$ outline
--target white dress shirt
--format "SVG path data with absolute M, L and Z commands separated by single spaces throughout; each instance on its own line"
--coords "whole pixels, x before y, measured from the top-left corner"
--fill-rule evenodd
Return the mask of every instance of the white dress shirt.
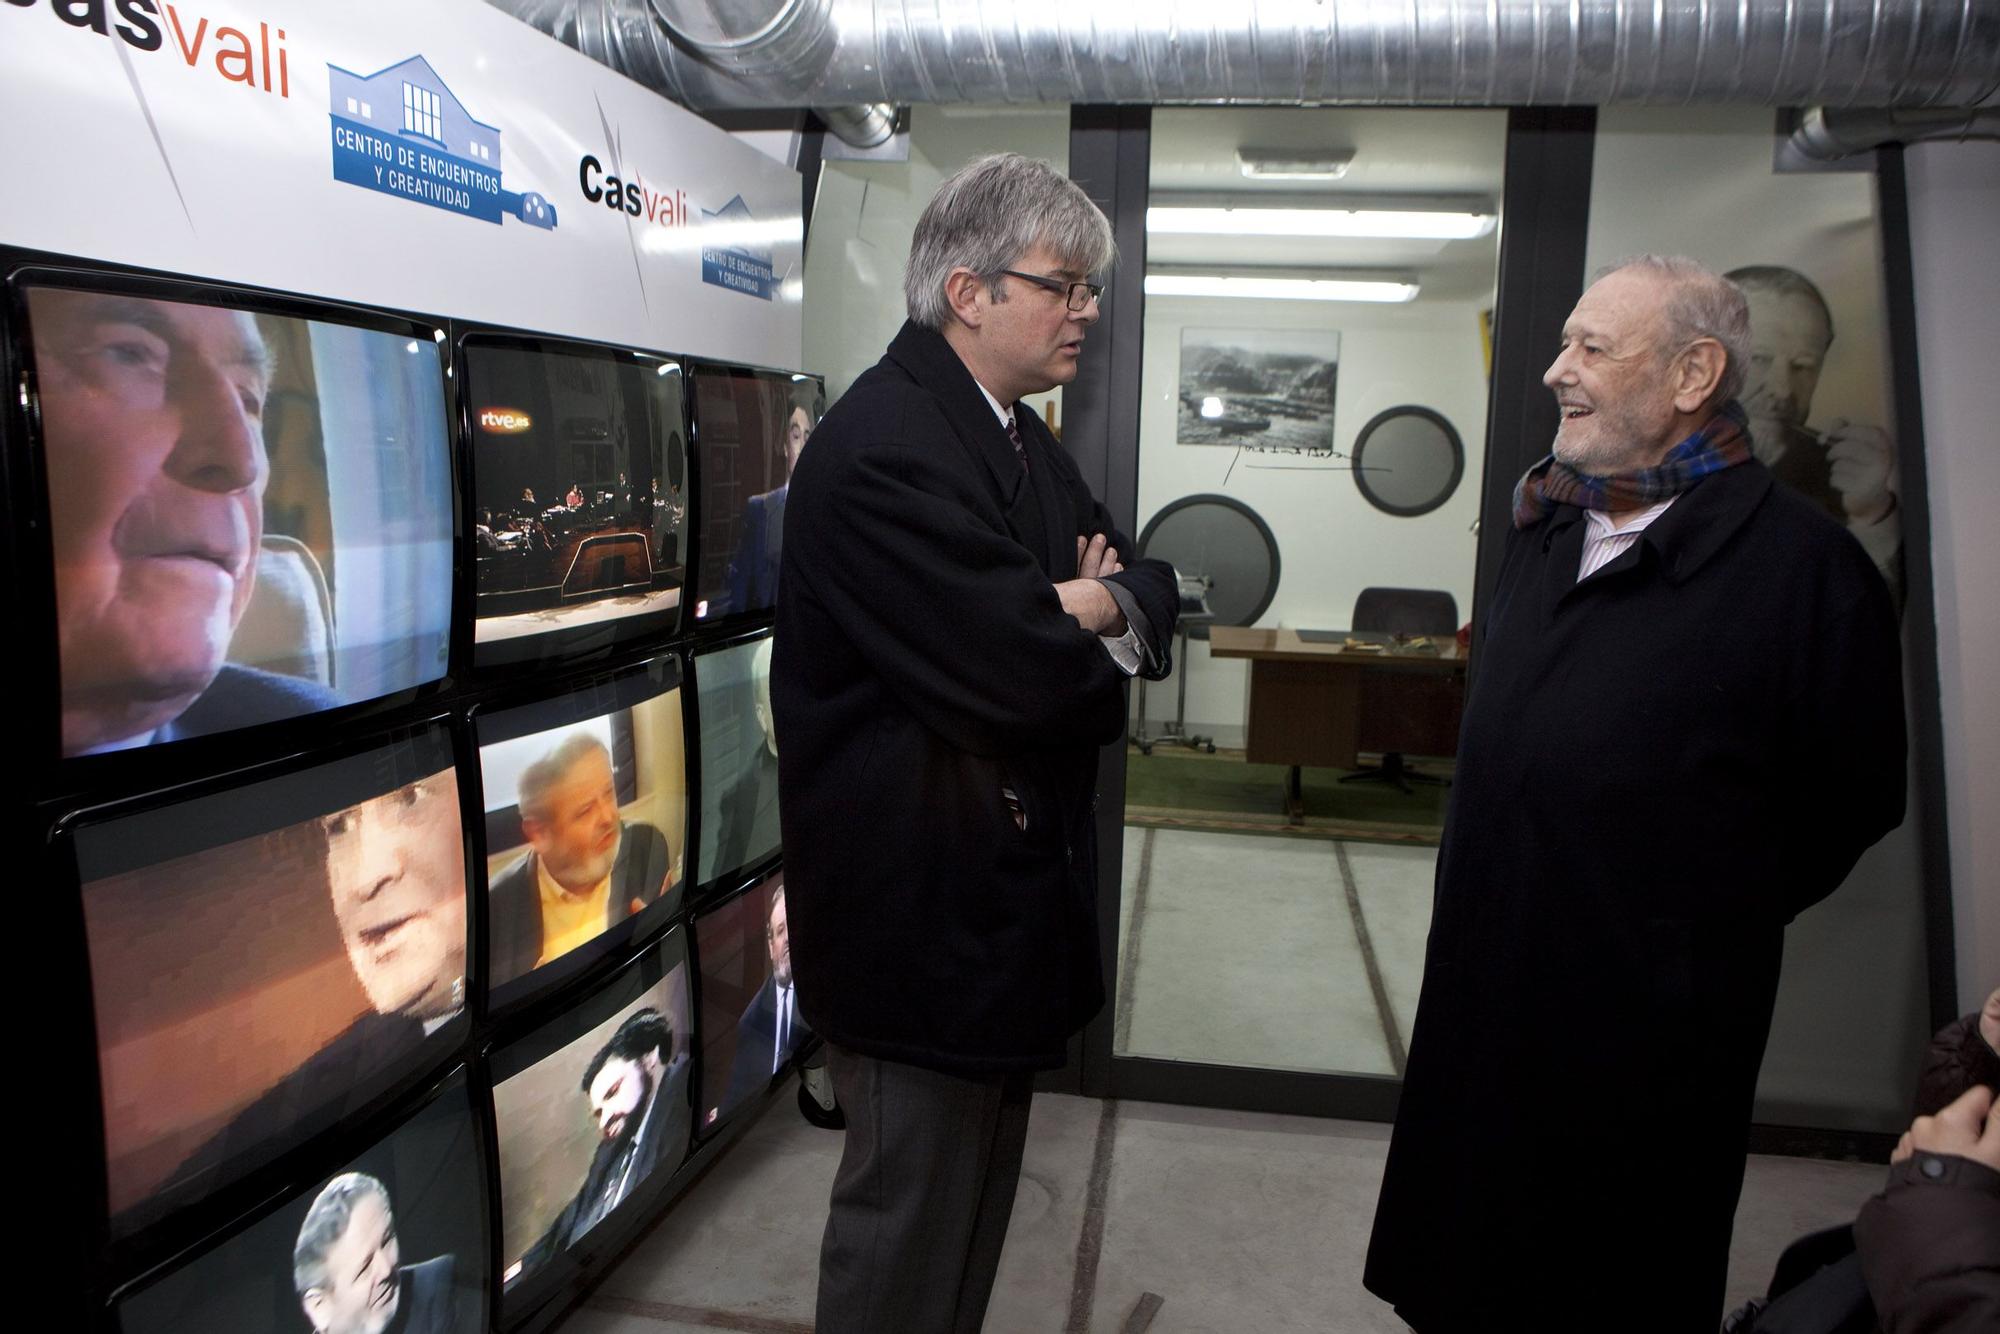
M 1676 497 L 1671 497 L 1632 515 L 1621 525 L 1615 526 L 1611 516 L 1598 510 L 1584 510 L 1586 527 L 1578 577 L 1580 582 L 1617 558 L 1634 545 L 1643 531 L 1666 512 Z

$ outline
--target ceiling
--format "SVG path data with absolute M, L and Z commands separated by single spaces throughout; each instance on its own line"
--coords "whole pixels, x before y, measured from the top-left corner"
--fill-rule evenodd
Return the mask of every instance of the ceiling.
M 1507 113 L 1497 110 L 1432 110 L 1395 108 L 1157 107 L 1152 116 L 1151 190 L 1154 202 L 1173 192 L 1225 193 L 1252 202 L 1255 195 L 1291 195 L 1337 206 L 1342 196 L 1423 195 L 1476 195 L 1499 204 Z M 1460 241 L 1152 235 L 1148 240 L 1148 265 L 1356 269 L 1376 268 L 1416 274 L 1423 290 L 1417 300 L 1491 300 L 1496 281 L 1498 229 L 1482 237 Z M 1251 180 L 1242 176 L 1236 158 L 1238 148 L 1294 150 L 1307 157 L 1333 149 L 1353 150 L 1353 163 L 1341 179 L 1328 182 Z

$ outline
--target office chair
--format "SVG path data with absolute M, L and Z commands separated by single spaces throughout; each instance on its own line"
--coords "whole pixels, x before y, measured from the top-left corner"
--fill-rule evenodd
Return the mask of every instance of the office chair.
M 1360 707 L 1363 728 L 1376 731 L 1383 763 L 1341 777 L 1340 783 L 1369 782 L 1391 783 L 1408 794 L 1412 783 L 1446 786 L 1451 780 L 1414 772 L 1407 767 L 1403 745 L 1427 754 L 1455 749 L 1458 683 L 1432 672 L 1399 672 L 1386 668 L 1367 672 L 1362 678 Z M 1352 618 L 1354 631 L 1450 639 L 1459 628 L 1455 597 L 1448 591 L 1370 586 L 1358 595 Z

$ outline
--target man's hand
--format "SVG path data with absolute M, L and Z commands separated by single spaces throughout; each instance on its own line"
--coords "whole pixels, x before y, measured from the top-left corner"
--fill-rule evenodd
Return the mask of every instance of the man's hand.
M 2000 1172 L 2000 1108 L 1995 1107 L 1993 1091 L 1982 1085 L 1975 1085 L 1933 1117 L 1918 1117 L 1900 1140 L 1891 1158 L 1892 1163 L 1900 1163 L 1918 1152 L 1965 1157 Z
M 1086 540 L 1082 535 L 1077 538 L 1078 578 L 1054 585 L 1063 607 L 1084 629 L 1101 636 L 1117 636 L 1125 633 L 1126 621 L 1116 601 L 1099 579 L 1123 571 L 1115 549 L 1110 547 L 1103 533 Z
M 1836 420 L 1822 438 L 1829 464 L 1831 485 L 1841 496 L 1842 504 L 1851 522 L 1857 525 L 1875 524 L 1885 517 L 1895 505 L 1896 479 L 1895 452 L 1891 438 L 1880 428 L 1850 423 L 1845 418 Z

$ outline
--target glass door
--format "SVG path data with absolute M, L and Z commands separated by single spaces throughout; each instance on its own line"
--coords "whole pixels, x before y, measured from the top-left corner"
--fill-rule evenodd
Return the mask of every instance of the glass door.
M 1122 886 L 1110 1059 L 1111 1091 L 1195 1101 L 1241 1101 L 1203 1093 L 1280 1072 L 1290 1108 L 1384 1115 L 1401 1072 L 1420 983 L 1436 855 L 1463 703 L 1483 468 L 1507 121 L 1505 111 L 1178 107 L 1151 114 L 1136 518 L 1142 554 L 1167 558 L 1182 575 L 1184 632 L 1175 679 L 1136 690 L 1125 767 Z

